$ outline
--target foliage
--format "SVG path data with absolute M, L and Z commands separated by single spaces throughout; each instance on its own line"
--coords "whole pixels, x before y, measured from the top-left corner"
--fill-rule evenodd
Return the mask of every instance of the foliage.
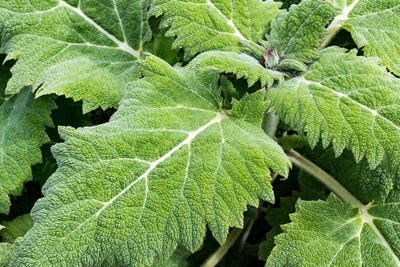
M 277 2 L 272 0 L 198 0 L 194 1 L 170 0 L 79 0 L 0 0 L 0 59 L 5 62 L 0 68 L 0 266 L 210 266 L 356 266 L 400 266 L 400 259 L 400 190 L 400 2 L 364 0 L 310 0 Z

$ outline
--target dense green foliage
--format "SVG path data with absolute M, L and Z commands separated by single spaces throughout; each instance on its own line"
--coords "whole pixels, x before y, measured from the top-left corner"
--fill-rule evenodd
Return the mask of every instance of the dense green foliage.
M 0 0 L 0 57 L 4 64 L 0 68 L 0 266 L 216 266 L 400 266 L 400 16 L 400 0 L 304 0 L 300 1 L 246 0 L 198 0 L 194 1 L 170 0 Z

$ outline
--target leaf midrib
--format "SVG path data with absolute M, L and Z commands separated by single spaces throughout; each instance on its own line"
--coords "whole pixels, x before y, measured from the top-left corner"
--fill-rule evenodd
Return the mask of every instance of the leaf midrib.
M 81 17 L 87 22 L 97 29 L 100 32 L 115 43 L 122 50 L 129 53 L 130 54 L 139 59 L 141 52 L 142 51 L 133 49 L 127 42 L 125 39 L 123 43 L 99 25 L 93 20 L 83 13 L 81 9 L 80 8 L 76 8 L 67 3 L 63 0 L 59 0 L 60 4 L 59 5 L 71 10 Z M 123 27 L 121 30 L 123 31 Z

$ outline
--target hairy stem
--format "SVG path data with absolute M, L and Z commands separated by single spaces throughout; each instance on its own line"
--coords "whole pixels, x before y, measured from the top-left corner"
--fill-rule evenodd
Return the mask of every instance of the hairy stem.
M 295 165 L 311 174 L 312 175 L 329 188 L 339 197 L 343 200 L 349 203 L 356 208 L 363 208 L 364 204 L 360 202 L 357 198 L 352 195 L 349 191 L 326 172 L 316 165 L 304 157 L 294 150 L 291 150 L 286 153 L 289 158 Z
M 243 229 L 235 228 L 230 232 L 230 233 L 227 238 L 223 245 L 216 250 L 211 257 L 200 267 L 213 267 L 217 265 L 219 261 L 220 261 L 242 233 Z

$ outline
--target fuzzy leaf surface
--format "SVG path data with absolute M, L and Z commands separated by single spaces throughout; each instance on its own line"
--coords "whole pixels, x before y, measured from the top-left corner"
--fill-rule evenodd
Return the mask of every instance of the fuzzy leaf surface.
M 311 160 L 335 178 L 363 203 L 367 203 L 371 202 L 378 203 L 384 203 L 394 188 L 396 190 L 400 188 L 400 173 L 391 173 L 387 171 L 380 166 L 372 170 L 368 167 L 368 162 L 364 159 L 357 164 L 354 160 L 353 154 L 346 150 L 340 157 L 336 158 L 333 149 L 331 148 L 324 150 L 320 147 L 318 147 L 310 151 L 303 152 L 304 156 Z M 314 179 L 311 175 L 306 172 L 302 171 L 299 176 L 300 188 L 302 181 Z M 327 188 L 323 188 L 324 191 L 328 192 Z M 323 187 L 322 183 L 320 187 Z
M 10 243 L 14 243 L 17 238 L 19 237 L 23 237 L 27 231 L 31 228 L 33 224 L 33 220 L 29 214 L 19 216 L 11 221 L 3 221 L 1 222 L 5 229 L 1 229 L 0 232 L 0 236 L 4 242 Z
M 284 232 L 275 238 L 276 245 L 267 261 L 265 266 L 399 266 L 400 244 L 400 239 L 398 235 L 400 218 L 398 213 L 400 192 L 393 192 L 383 205 L 369 205 L 364 208 L 353 208 L 349 204 L 345 204 L 332 193 L 326 201 L 307 201 L 299 200 L 296 205 L 296 212 L 290 215 L 292 222 L 282 226 Z
M 240 41 L 256 43 L 259 39 L 263 39 L 265 34 L 269 30 L 271 21 L 276 17 L 282 13 L 279 9 L 281 4 L 270 0 L 263 1 L 259 0 L 241 0 L 237 1 L 227 0 L 220 1 L 210 0 L 182 1 L 183 0 L 153 0 L 150 14 L 158 16 L 163 15 L 162 20 L 163 26 L 170 27 L 167 33 L 168 36 L 177 36 L 174 47 L 179 48 L 184 48 L 187 56 L 191 57 L 197 53 L 210 50 L 223 50 L 238 51 Z
M 126 83 L 138 76 L 135 60 L 139 57 L 144 42 L 150 40 L 151 36 L 150 28 L 148 24 L 146 10 L 150 2 L 146 0 L 123 1 L 119 0 L 96 1 L 92 0 L 68 0 L 32 1 L 28 4 L 17 0 L 0 0 L 0 19 L 2 26 L 0 30 L 2 51 L 8 54 L 8 59 L 19 59 L 12 69 L 13 76 L 10 80 L 7 87 L 7 93 L 12 94 L 16 93 L 25 86 L 32 85 L 34 90 L 39 89 L 36 95 L 41 95 L 54 93 L 67 96 L 77 100 L 84 100 L 83 110 L 87 112 L 98 107 L 106 108 L 116 106 L 125 92 Z
M 50 97 L 44 97 L 34 100 L 33 94 L 28 87 L 22 90 L 19 94 L 10 98 L 0 106 L 0 213 L 8 213 L 11 205 L 9 195 L 15 196 L 20 194 L 23 186 L 23 183 L 32 179 L 31 166 L 41 162 L 41 155 L 40 146 L 50 140 L 44 130 L 46 126 L 50 127 L 53 125 L 50 116 L 51 110 L 56 107 Z
M 373 169 L 382 162 L 386 162 L 388 168 L 395 169 L 399 168 L 400 146 L 400 80 L 396 78 L 386 71 L 377 58 L 368 58 L 357 56 L 357 51 L 353 50 L 347 53 L 345 49 L 333 47 L 323 51 L 319 60 L 312 64 L 308 71 L 297 77 L 284 83 L 276 89 L 271 90 L 269 97 L 273 106 L 277 108 L 284 121 L 301 132 L 306 131 L 311 148 L 315 146 L 321 137 L 323 146 L 327 147 L 329 143 L 332 143 L 336 156 L 340 155 L 345 148 L 349 148 L 353 152 L 357 163 L 365 156 Z
M 196 74 L 189 69 L 173 68 L 161 60 L 149 56 L 142 66 L 146 77 L 132 84 L 118 111 L 111 117 L 110 122 L 99 126 L 80 128 L 61 128 L 60 133 L 65 142 L 53 147 L 53 152 L 60 168 L 49 178 L 43 190 L 45 197 L 37 202 L 33 210 L 34 226 L 17 246 L 16 265 L 35 266 L 89 265 L 94 266 L 118 264 L 132 266 L 151 265 L 155 259 L 163 261 L 170 256 L 178 244 L 193 252 L 202 244 L 207 224 L 218 242 L 224 242 L 230 226 L 243 227 L 243 212 L 248 204 L 258 206 L 259 197 L 274 202 L 269 168 L 286 176 L 289 162 L 279 145 L 265 135 L 260 126 L 263 112 L 267 105 L 262 91 L 245 97 L 226 113 L 220 109 L 222 100 L 217 89 L 217 73 L 210 71 Z
M 330 0 L 334 5 L 340 7 L 341 11 L 335 19 L 336 23 L 342 26 L 351 32 L 353 38 L 358 47 L 363 49 L 365 56 L 374 56 L 379 57 L 388 69 L 397 75 L 400 75 L 400 2 L 397 0 L 384 1 L 368 0 L 356 0 L 352 1 L 346 0 Z
M 288 13 L 275 19 L 272 24 L 270 36 L 268 38 L 268 48 L 276 51 L 279 57 L 298 60 L 308 63 L 318 55 L 316 51 L 327 31 L 326 31 L 325 27 L 338 11 L 333 6 L 326 2 L 321 0 L 303 0 L 300 4 L 291 6 Z
M 253 85 L 259 79 L 263 88 L 266 84 L 268 88 L 276 81 L 279 83 L 283 82 L 284 78 L 282 73 L 265 68 L 254 58 L 248 55 L 234 52 L 222 51 L 208 51 L 200 54 L 189 63 L 189 68 L 200 69 L 212 69 L 219 72 L 230 73 L 234 73 L 238 79 L 243 77 L 247 79 L 249 87 Z

